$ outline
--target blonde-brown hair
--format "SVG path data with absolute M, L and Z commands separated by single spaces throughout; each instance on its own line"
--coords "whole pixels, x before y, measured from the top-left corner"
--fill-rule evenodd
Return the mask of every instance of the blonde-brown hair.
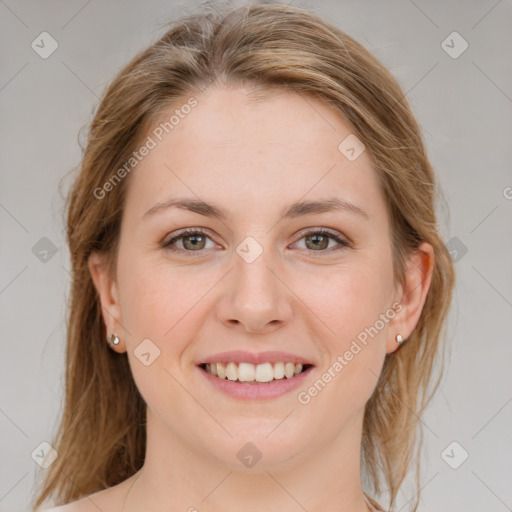
M 419 322 L 406 343 L 395 352 L 387 355 L 378 384 L 366 407 L 363 426 L 362 451 L 363 470 L 373 493 L 379 494 L 385 481 L 391 508 L 396 502 L 397 491 L 416 457 L 416 483 L 419 491 L 419 457 L 421 442 L 417 445 L 417 432 L 422 433 L 419 418 L 440 383 L 442 370 L 436 380 L 433 375 L 443 364 L 442 342 L 454 284 L 454 267 L 438 230 L 434 201 L 440 194 L 418 125 L 403 92 L 393 76 L 358 42 L 308 10 L 281 5 L 256 5 L 239 8 L 207 9 L 174 22 L 162 38 L 137 56 L 119 72 L 105 92 L 90 127 L 81 167 L 67 198 L 67 235 L 71 258 L 72 272 L 67 338 L 65 402 L 59 429 L 52 444 L 60 455 L 46 472 L 44 482 L 34 503 L 36 508 L 52 495 L 60 505 L 122 482 L 142 467 L 145 455 L 145 404 L 134 383 L 126 354 L 117 354 L 108 348 L 100 303 L 86 263 L 93 250 L 107 254 L 114 272 L 124 199 L 130 178 L 129 174 L 100 199 L 93 192 L 102 187 L 127 160 L 159 116 L 173 105 L 213 84 L 246 84 L 263 92 L 276 88 L 313 95 L 335 109 L 364 143 L 382 185 L 391 224 L 394 273 L 397 283 L 404 279 L 406 258 L 423 240 L 434 247 L 435 263 L 430 288 Z M 419 492 L 413 510 L 417 510 Z

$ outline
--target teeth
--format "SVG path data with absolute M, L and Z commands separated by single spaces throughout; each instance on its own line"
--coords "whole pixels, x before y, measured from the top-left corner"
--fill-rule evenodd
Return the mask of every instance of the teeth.
M 277 379 L 281 379 L 285 377 L 284 363 L 279 362 L 274 364 L 274 378 Z
M 286 363 L 285 368 L 285 374 L 286 378 L 290 378 L 294 376 L 295 371 L 295 367 L 294 363 L 288 362 L 290 363 Z
M 216 364 L 217 370 L 217 376 L 222 379 L 224 379 L 226 376 L 226 371 L 224 366 L 222 363 L 218 363 Z
M 226 376 L 228 380 L 233 380 L 231 381 L 237 380 L 238 376 L 237 368 L 235 364 L 231 362 L 227 364 L 226 369 Z
M 233 362 L 225 364 L 221 363 L 216 363 L 206 364 L 205 368 L 209 373 L 222 379 L 226 378 L 231 381 L 250 382 L 257 382 L 264 383 L 285 378 L 290 378 L 301 373 L 304 366 L 300 363 L 295 364 L 292 362 L 279 362 L 274 364 L 266 363 L 256 365 L 244 362 L 237 364 Z
M 256 376 L 255 366 L 252 364 L 244 363 L 240 363 L 238 367 L 238 380 L 242 382 L 249 382 L 255 380 Z
M 268 382 L 274 380 L 274 373 L 272 365 L 269 363 L 263 363 L 265 364 L 260 364 L 256 366 L 256 375 L 255 380 L 258 382 Z

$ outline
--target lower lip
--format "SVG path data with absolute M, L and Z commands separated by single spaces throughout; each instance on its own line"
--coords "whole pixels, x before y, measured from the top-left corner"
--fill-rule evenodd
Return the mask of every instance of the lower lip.
M 285 378 L 276 380 L 266 383 L 259 383 L 251 384 L 225 379 L 221 379 L 211 374 L 202 368 L 198 367 L 200 371 L 212 385 L 229 396 L 239 399 L 246 400 L 268 399 L 277 397 L 286 394 L 299 386 L 310 373 L 313 368 L 312 366 L 301 373 L 291 378 Z

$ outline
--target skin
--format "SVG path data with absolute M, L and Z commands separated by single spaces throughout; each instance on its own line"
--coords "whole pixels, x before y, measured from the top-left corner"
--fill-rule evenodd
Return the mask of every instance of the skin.
M 110 276 L 100 254 L 91 255 L 89 269 L 100 295 L 107 332 L 119 334 L 121 342 L 114 350 L 127 353 L 135 381 L 147 404 L 147 455 L 143 470 L 117 486 L 100 492 L 57 510 L 158 511 L 318 511 L 367 512 L 360 479 L 360 450 L 364 408 L 375 387 L 386 354 L 397 350 L 396 333 L 407 339 L 417 324 L 428 291 L 434 260 L 432 247 L 425 242 L 409 260 L 406 280 L 400 284 L 393 281 L 389 223 L 384 198 L 367 152 L 350 162 L 337 147 L 353 131 L 329 106 L 312 97 L 284 91 L 254 103 L 247 88 L 219 86 L 195 97 L 199 105 L 142 161 L 132 175 L 123 217 L 116 276 Z M 316 365 L 300 389 L 263 402 L 244 402 L 224 395 L 208 382 L 195 365 L 201 358 L 222 351 L 239 349 L 253 352 L 279 350 L 301 355 Z M 308 389 L 365 328 L 374 324 L 397 301 L 403 307 L 307 406 L 298 403 L 297 392 Z M 296 200 L 322 200 L 333 196 L 353 202 L 368 214 L 369 219 L 348 211 L 331 211 L 282 221 L 278 213 Z M 173 207 L 143 219 L 144 212 L 173 196 L 209 201 L 229 211 L 230 219 L 223 221 Z M 173 244 L 181 253 L 160 246 L 181 228 L 204 228 L 208 237 L 199 257 L 184 238 Z M 328 228 L 353 244 L 345 248 L 330 238 L 328 249 L 299 234 L 304 228 Z M 134 355 L 135 348 L 148 337 L 160 348 L 160 357 L 146 367 Z M 250 265 L 235 250 L 248 235 L 256 239 L 264 252 Z M 235 455 L 249 441 L 263 454 L 261 460 L 249 470 Z

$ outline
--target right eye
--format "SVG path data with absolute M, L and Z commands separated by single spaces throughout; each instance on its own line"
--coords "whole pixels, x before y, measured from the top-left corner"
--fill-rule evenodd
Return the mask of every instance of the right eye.
M 190 252 L 200 252 L 205 249 L 206 240 L 211 238 L 203 231 L 196 229 L 187 229 L 179 232 L 169 240 L 163 243 L 162 247 L 166 248 L 173 251 Z M 181 242 L 183 248 L 179 248 L 171 247 L 177 242 Z

